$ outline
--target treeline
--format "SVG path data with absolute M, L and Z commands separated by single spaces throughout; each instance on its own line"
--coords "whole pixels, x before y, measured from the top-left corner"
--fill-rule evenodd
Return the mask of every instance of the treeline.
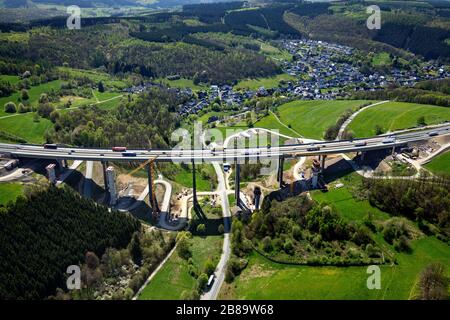
M 415 85 L 415 88 L 432 91 L 439 92 L 443 93 L 447 95 L 450 95 L 450 78 L 444 78 L 446 79 L 430 80 L 420 82 Z
M 299 35 L 298 31 L 285 22 L 283 18 L 284 12 L 291 6 L 270 6 L 270 7 L 247 10 L 235 11 L 229 12 L 224 18 L 224 23 L 232 28 L 242 29 L 250 25 L 273 31 L 277 31 L 282 34 L 289 35 Z
M 230 49 L 222 51 L 207 49 L 201 46 L 184 43 L 177 43 L 163 44 L 137 41 L 121 43 L 114 47 L 109 58 L 108 69 L 111 73 L 137 72 L 145 76 L 154 77 L 164 77 L 176 74 L 186 78 L 193 78 L 195 74 L 199 74 L 203 81 L 218 84 L 230 84 L 239 79 L 247 78 L 266 77 L 280 72 L 279 66 L 265 56 L 252 52 Z
M 391 88 L 373 91 L 360 91 L 353 94 L 352 98 L 359 100 L 359 99 L 370 100 L 393 100 L 405 102 L 424 104 L 436 105 L 446 107 L 450 107 L 450 95 L 437 92 L 433 91 L 418 89 L 416 87 L 412 88 L 404 87 L 400 87 L 396 88 Z
M 207 3 L 191 4 L 183 5 L 183 14 L 190 15 L 198 17 L 199 21 L 206 23 L 216 23 L 220 22 L 222 17 L 224 16 L 227 11 L 232 10 L 240 9 L 244 3 L 243 1 L 236 1 L 232 2 Z
M 416 181 L 408 180 L 382 179 L 365 179 L 363 185 L 368 191 L 368 199 L 372 205 L 376 206 L 381 210 L 392 214 L 405 216 L 413 220 L 419 221 L 419 226 L 423 229 L 427 229 L 423 222 L 428 222 L 437 225 L 447 239 L 450 235 L 450 181 L 448 178 L 434 177 L 420 179 Z
M 261 210 L 254 213 L 251 218 L 244 217 L 238 222 L 233 222 L 232 249 L 235 256 L 244 258 L 248 252 L 254 249 L 276 261 L 287 263 L 315 265 L 362 265 L 372 263 L 379 263 L 383 261 L 381 251 L 376 245 L 372 238 L 372 231 L 365 225 L 350 224 L 344 221 L 332 206 L 316 203 L 303 195 L 292 197 L 280 202 L 271 199 L 272 197 L 265 197 Z
M 38 66 L 44 72 L 58 66 L 67 65 L 71 67 L 85 69 L 103 67 L 112 74 L 137 73 L 147 77 L 163 77 L 175 74 L 191 79 L 197 72 L 208 82 L 220 84 L 226 83 L 230 84 L 240 79 L 270 76 L 279 72 L 279 67 L 270 59 L 258 53 L 240 50 L 233 48 L 226 48 L 221 44 L 206 40 L 202 40 L 188 36 L 185 32 L 198 32 L 195 27 L 189 28 L 181 33 L 187 43 L 170 43 L 166 44 L 141 41 L 129 38 L 128 28 L 121 24 L 87 27 L 72 33 L 71 30 L 47 29 L 31 33 L 29 41 L 24 43 L 6 41 L 0 50 L 0 69 L 3 74 L 14 74 L 18 71 L 29 70 L 27 66 Z M 208 31 L 220 31 L 224 25 L 206 27 Z M 151 33 L 146 33 L 133 34 L 146 40 Z M 171 38 L 170 33 L 164 37 Z M 36 70 L 30 70 L 34 75 Z M 177 41 L 179 35 L 174 36 Z
M 385 2 L 382 9 L 384 16 L 383 24 L 381 30 L 370 30 L 361 27 L 365 24 L 365 19 L 359 19 L 345 14 L 348 10 L 337 12 L 327 11 L 323 3 L 321 9 L 318 3 L 311 7 L 312 13 L 316 9 L 318 14 L 313 13 L 307 18 L 302 17 L 302 10 L 293 8 L 287 11 L 284 17 L 286 21 L 303 35 L 316 39 L 339 43 L 367 51 L 374 51 L 378 52 L 387 51 L 398 56 L 405 56 L 401 49 L 409 51 L 429 59 L 439 59 L 448 60 L 450 56 L 450 47 L 445 42 L 450 36 L 450 30 L 439 26 L 438 20 L 432 27 L 424 25 L 436 18 L 437 11 L 432 8 L 426 11 L 415 8 L 409 5 L 403 10 L 394 10 L 395 3 Z M 366 11 L 363 4 L 353 3 L 356 10 Z
M 219 32 L 227 33 L 233 30 L 227 26 L 223 24 L 213 24 L 202 26 L 187 26 L 183 24 L 178 24 L 168 28 L 162 28 L 149 31 L 141 32 L 134 32 L 130 33 L 131 36 L 140 39 L 151 42 L 170 42 L 181 41 L 186 35 L 194 33 Z
M 2 257 L 0 261 L 0 299 L 40 299 L 52 295 L 57 287 L 65 287 L 66 270 L 68 266 L 77 264 L 82 261 L 86 251 L 91 251 L 101 256 L 108 247 L 123 248 L 127 246 L 133 233 L 141 228 L 139 221 L 127 214 L 116 211 L 109 212 L 107 208 L 98 205 L 87 199 L 83 198 L 69 190 L 58 188 L 52 186 L 45 190 L 34 191 L 28 198 L 19 197 L 16 202 L 5 208 L 0 209 L 0 253 Z
M 130 99 L 120 104 L 116 111 L 102 110 L 96 107 L 87 107 L 71 112 L 61 113 L 55 120 L 55 125 L 46 135 L 47 141 L 87 147 L 97 147 L 126 146 L 136 148 L 168 148 L 170 135 L 179 124 L 177 116 L 174 112 L 174 107 L 179 104 L 179 98 L 169 90 L 154 88 L 147 93 L 140 95 L 134 99 Z
M 289 10 L 291 12 L 296 14 L 300 16 L 304 16 L 313 17 L 323 14 L 327 14 L 330 13 L 330 9 L 329 11 L 330 4 L 328 3 L 322 3 L 318 2 L 320 3 L 302 3 L 297 5 L 293 8 Z
M 392 22 L 384 23 L 382 28 L 377 33 L 374 40 L 390 44 L 396 47 L 408 50 L 416 54 L 420 54 L 427 59 L 436 59 L 440 57 L 450 58 L 450 47 L 445 42 L 446 39 L 450 38 L 450 30 L 419 25 L 406 25 Z

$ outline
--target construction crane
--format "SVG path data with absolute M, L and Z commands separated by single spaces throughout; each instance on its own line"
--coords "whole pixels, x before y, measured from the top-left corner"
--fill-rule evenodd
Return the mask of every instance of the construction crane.
M 132 175 L 143 168 L 148 165 L 149 173 L 148 173 L 150 177 L 149 178 L 149 197 L 150 203 L 149 203 L 152 209 L 152 213 L 160 211 L 158 209 L 155 194 L 152 190 L 153 189 L 151 185 L 150 186 L 150 181 L 152 181 L 151 176 L 153 173 L 153 169 L 154 163 L 156 159 L 159 156 L 155 156 L 151 158 L 150 158 L 141 164 L 136 168 L 132 170 L 129 174 Z

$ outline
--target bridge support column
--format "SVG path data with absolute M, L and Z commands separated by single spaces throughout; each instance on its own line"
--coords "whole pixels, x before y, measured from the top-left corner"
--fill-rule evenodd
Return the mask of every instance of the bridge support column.
M 156 215 L 159 211 L 157 202 L 153 186 L 153 171 L 152 169 L 153 163 L 150 162 L 147 167 L 148 179 L 149 192 L 148 194 L 149 200 L 149 204 L 151 208 L 151 212 L 153 216 L 157 216 Z
M 198 202 L 196 190 L 196 172 L 195 163 L 193 159 L 192 162 L 192 174 L 193 196 L 193 204 L 194 208 L 198 207 Z
M 321 158 L 321 167 L 322 173 L 324 173 L 325 167 L 325 165 L 326 155 L 322 155 Z
M 360 156 L 361 162 L 364 161 L 365 157 L 365 151 L 362 151 L 361 154 L 361 158 Z
M 280 188 L 282 188 L 283 184 L 283 172 L 284 160 L 284 156 L 280 155 L 279 158 L 278 163 L 277 178 L 279 185 Z
M 108 181 L 107 174 L 108 162 L 104 161 L 101 161 L 103 171 L 104 185 L 105 190 L 108 190 Z
M 240 207 L 240 164 L 237 162 L 235 162 L 235 190 L 236 206 Z
M 115 175 L 114 168 L 111 166 L 109 166 L 106 170 L 107 182 L 108 186 L 108 190 L 110 198 L 110 205 L 113 206 L 117 204 L 117 192 L 115 182 Z
M 56 174 L 55 167 L 56 167 L 54 163 L 52 163 L 48 165 L 47 164 L 46 168 L 48 179 L 50 183 L 55 184 L 56 180 Z
M 60 172 L 63 171 L 63 170 L 65 166 L 64 167 L 64 162 L 65 160 L 58 159 L 57 161 L 56 159 L 58 166 Z

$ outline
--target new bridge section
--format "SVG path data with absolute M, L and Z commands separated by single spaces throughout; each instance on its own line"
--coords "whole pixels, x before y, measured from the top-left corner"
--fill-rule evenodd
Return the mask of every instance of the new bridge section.
M 192 173 L 193 183 L 193 201 L 195 206 L 197 197 L 195 171 L 195 164 L 199 163 L 210 162 L 215 166 L 222 162 L 234 163 L 236 167 L 236 185 L 239 186 L 239 164 L 247 159 L 252 160 L 267 159 L 277 161 L 277 179 L 281 189 L 283 185 L 283 162 L 285 158 L 294 157 L 319 156 L 319 167 L 323 168 L 326 155 L 353 152 L 360 152 L 364 155 L 364 151 L 392 148 L 393 152 L 396 147 L 406 145 L 410 143 L 429 139 L 450 134 L 450 123 L 430 129 L 414 130 L 401 132 L 391 136 L 387 135 L 349 141 L 319 141 L 312 144 L 301 144 L 285 145 L 277 147 L 269 147 L 230 149 L 223 148 L 209 149 L 175 150 L 127 150 L 125 156 L 121 153 L 106 149 L 97 149 L 60 147 L 49 149 L 39 145 L 11 144 L 0 144 L 0 152 L 10 157 L 19 157 L 41 159 L 51 159 L 61 163 L 65 160 L 88 161 L 100 161 L 103 165 L 105 188 L 109 195 L 111 205 L 115 207 L 117 197 L 114 170 L 108 167 L 108 161 L 150 161 L 167 161 L 191 163 L 193 169 Z M 157 203 L 150 200 L 154 198 L 149 197 L 149 204 L 153 215 L 158 215 L 159 211 Z M 149 188 L 149 194 L 154 195 L 151 168 L 150 164 L 148 168 Z M 240 197 L 236 195 L 236 205 L 240 206 Z M 235 191 L 239 196 L 239 187 Z
M 379 136 L 363 139 L 356 139 L 352 141 L 341 141 L 319 142 L 312 144 L 303 144 L 285 145 L 277 147 L 242 148 L 234 149 L 218 149 L 214 150 L 204 149 L 196 149 L 182 150 L 172 149 L 128 150 L 125 156 L 118 152 L 114 152 L 109 149 L 99 149 L 59 147 L 55 149 L 46 149 L 42 146 L 19 144 L 0 144 L 0 153 L 14 157 L 39 158 L 61 160 L 119 161 L 146 161 L 152 157 L 157 157 L 156 161 L 191 162 L 201 163 L 206 162 L 234 162 L 241 160 L 250 159 L 254 160 L 270 158 L 277 159 L 281 156 L 312 156 L 353 152 L 361 152 L 380 149 L 392 148 L 404 145 L 408 143 L 429 139 L 433 137 L 450 134 L 450 125 L 448 124 L 435 128 L 419 131 L 413 130 L 400 134 L 396 134 L 393 142 L 386 143 L 386 136 Z

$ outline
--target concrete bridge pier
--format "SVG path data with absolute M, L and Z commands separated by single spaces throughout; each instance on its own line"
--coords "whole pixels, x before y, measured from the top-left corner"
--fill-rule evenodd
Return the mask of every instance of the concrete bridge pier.
M 64 159 L 57 159 L 56 162 L 57 160 L 58 167 L 60 172 L 62 172 L 65 168 L 69 167 L 67 165 L 67 161 Z
M 284 160 L 284 156 L 282 155 L 280 155 L 278 161 L 277 179 L 278 183 L 279 183 L 279 187 L 282 188 L 283 186 L 283 172 Z
M 197 208 L 199 206 L 198 202 L 196 186 L 196 172 L 195 163 L 193 159 L 192 161 L 192 177 L 193 195 L 193 204 L 194 208 Z
M 240 164 L 237 162 L 235 162 L 235 190 L 236 206 L 240 207 Z
M 106 161 L 101 161 L 103 171 L 104 185 L 105 190 L 108 190 L 108 181 L 107 174 L 108 162 Z
M 325 161 L 327 156 L 325 155 L 321 155 L 323 156 L 319 156 L 321 164 L 322 175 L 324 173 L 325 167 Z
M 159 211 L 157 200 L 154 193 L 153 182 L 153 176 L 152 163 L 149 163 L 147 167 L 148 178 L 149 194 L 148 192 L 149 202 L 149 206 L 151 207 L 151 211 L 152 215 L 156 216 Z
M 362 163 L 365 159 L 365 156 L 366 152 L 364 151 L 362 151 L 360 155 L 362 155 L 360 157 Z
M 113 206 L 117 204 L 118 198 L 116 186 L 115 181 L 115 174 L 114 167 L 110 166 L 106 168 L 106 174 L 107 180 L 108 190 L 110 198 L 109 202 L 111 206 Z
M 55 184 L 56 182 L 56 172 L 55 167 L 57 166 L 53 163 L 50 164 L 46 166 L 47 175 L 48 179 L 51 184 Z

